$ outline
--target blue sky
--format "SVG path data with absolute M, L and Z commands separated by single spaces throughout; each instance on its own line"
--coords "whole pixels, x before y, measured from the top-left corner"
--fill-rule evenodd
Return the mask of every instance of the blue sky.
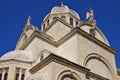
M 26 23 L 28 15 L 29 17 L 29 14 L 32 18 L 32 19 L 31 23 L 39 28 L 45 16 L 51 11 L 52 7 L 56 6 L 60 6 L 62 1 L 64 2 L 64 4 L 68 5 L 68 7 L 76 11 L 80 16 L 81 20 L 85 20 L 86 13 L 89 9 L 90 7 L 94 10 L 95 18 L 97 22 L 97 25 L 102 31 L 106 36 L 112 48 L 113 48 L 118 51 L 118 55 L 117 53 L 115 57 L 116 59 L 117 67 L 120 68 L 120 30 L 120 0 L 0 0 L 0 56 L 1 56 L 5 53 L 10 51 L 14 49 L 21 33 Z

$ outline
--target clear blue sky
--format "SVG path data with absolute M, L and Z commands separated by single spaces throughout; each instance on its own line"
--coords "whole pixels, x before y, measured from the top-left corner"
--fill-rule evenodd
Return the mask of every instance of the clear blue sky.
M 118 51 L 118 54 L 116 56 L 117 67 L 120 68 L 120 30 L 120 0 L 0 0 L 0 56 L 9 51 L 14 50 L 15 47 L 17 42 L 26 22 L 28 16 L 30 15 L 32 18 L 32 19 L 31 23 L 39 28 L 40 28 L 40 25 L 43 19 L 50 11 L 54 6 L 60 6 L 60 5 L 62 1 L 72 9 L 74 10 L 80 15 L 81 19 L 81 20 L 85 20 L 86 13 L 89 9 L 90 5 L 93 10 L 94 10 L 95 18 L 97 22 L 97 26 L 101 29 L 106 36 L 112 48 L 113 48 Z

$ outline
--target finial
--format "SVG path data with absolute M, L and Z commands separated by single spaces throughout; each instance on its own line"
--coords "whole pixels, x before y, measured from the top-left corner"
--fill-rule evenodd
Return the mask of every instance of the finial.
M 25 25 L 30 25 L 31 19 L 33 19 L 29 16 L 28 15 L 27 24 Z
M 61 4 L 62 8 L 64 5 L 63 1 Z

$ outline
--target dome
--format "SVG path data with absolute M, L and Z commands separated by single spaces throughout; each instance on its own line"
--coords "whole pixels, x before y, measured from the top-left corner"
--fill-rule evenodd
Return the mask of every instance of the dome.
M 79 15 L 78 14 L 78 13 L 73 10 L 68 8 L 68 6 L 64 5 L 63 5 L 59 7 L 57 6 L 53 7 L 50 13 L 48 14 L 47 15 L 44 19 L 44 20 L 51 14 L 66 13 L 70 13 L 76 17 L 76 18 L 80 19 Z
M 17 60 L 22 61 L 31 62 L 32 60 L 31 59 L 31 55 L 28 51 L 18 50 L 14 50 L 16 51 L 12 51 L 7 53 L 0 58 L 0 60 Z
M 80 19 L 79 15 L 73 10 L 68 8 L 68 6 L 64 5 L 59 7 L 57 6 L 53 7 L 50 14 L 54 14 L 63 13 L 70 13 L 79 19 Z

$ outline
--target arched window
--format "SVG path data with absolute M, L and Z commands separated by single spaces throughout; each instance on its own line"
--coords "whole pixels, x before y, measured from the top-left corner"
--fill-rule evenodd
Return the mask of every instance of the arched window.
M 78 28 L 78 22 L 76 20 L 76 25 Z
M 61 71 L 60 75 L 59 75 L 57 80 L 81 80 L 81 79 L 77 73 L 73 71 L 69 70 L 66 70 L 62 72 Z
M 84 62 L 84 66 L 89 69 L 92 71 L 90 72 L 93 72 L 108 79 L 110 80 L 114 80 L 113 77 L 114 77 L 113 72 L 113 70 L 111 66 L 107 60 L 108 59 L 106 59 L 102 56 L 96 53 L 92 53 L 87 56 L 86 57 Z M 100 80 L 102 80 L 101 78 Z M 101 71 L 101 69 L 102 69 L 102 70 Z M 104 74 L 103 75 L 103 73 L 104 73 Z M 96 78 L 97 78 L 97 77 L 96 76 Z
M 65 75 L 60 79 L 63 80 L 77 80 L 74 76 L 69 74 L 70 75 Z
M 43 32 L 45 29 L 45 23 L 43 26 Z
M 65 21 L 66 21 L 66 17 L 64 16 L 62 16 L 61 19 Z
M 24 80 L 25 76 L 25 69 L 22 69 L 21 80 Z
M 23 74 L 22 73 L 21 80 L 24 80 L 25 75 Z
M 95 37 L 95 29 L 90 29 L 90 33 L 92 37 Z
M 47 20 L 47 26 L 49 26 L 49 20 Z
M 19 80 L 19 75 L 20 69 L 18 68 L 17 67 L 16 72 L 15 80 Z
M 20 78 L 20 80 L 24 80 L 25 76 L 25 69 L 16 68 L 16 73 L 15 80 L 19 80 Z
M 4 69 L 0 69 L 0 80 L 7 80 L 8 76 L 8 69 L 10 68 L 2 68 Z
M 7 71 L 4 76 L 4 80 L 7 80 L 8 75 Z
M 15 80 L 18 80 L 19 78 L 19 73 L 16 73 L 16 75 Z
M 70 18 L 70 25 L 74 26 L 73 25 L 73 20 L 74 19 Z

